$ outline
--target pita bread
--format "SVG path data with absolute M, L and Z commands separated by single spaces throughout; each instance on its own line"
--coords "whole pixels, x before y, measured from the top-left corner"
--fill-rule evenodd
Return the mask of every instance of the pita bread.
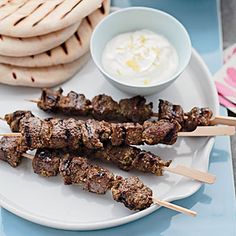
M 40 88 L 45 87 L 52 87 L 62 83 L 69 79 L 83 67 L 89 59 L 89 54 L 85 54 L 85 55 L 75 61 L 71 63 L 51 67 L 33 68 L 15 67 L 13 66 L 0 64 L 0 83 L 17 86 L 40 87 Z
M 89 50 L 90 38 L 94 29 L 98 22 L 104 18 L 109 12 L 110 8 L 110 0 L 105 0 L 103 3 L 103 10 L 99 9 L 94 12 L 82 20 L 82 22 L 80 26 L 74 35 L 63 44 L 55 48 L 44 53 L 39 54 L 34 56 L 22 57 L 24 58 L 12 57 L 0 56 L 0 63 L 8 64 L 13 65 L 25 67 L 40 67 L 51 66 L 61 64 L 69 63 L 77 59 L 83 55 Z
M 75 33 L 78 28 L 79 24 L 75 24 L 66 28 L 55 32 L 40 36 L 28 38 L 18 38 L 10 37 L 2 35 L 0 38 L 0 55 L 8 56 L 13 57 L 23 57 L 32 55 L 39 54 L 46 51 L 56 47 L 65 41 L 69 38 Z
M 0 3 L 0 34 L 15 37 L 32 37 L 46 34 L 57 31 L 79 22 L 85 17 L 97 9 L 101 6 L 102 0 L 34 0 L 2 0 Z

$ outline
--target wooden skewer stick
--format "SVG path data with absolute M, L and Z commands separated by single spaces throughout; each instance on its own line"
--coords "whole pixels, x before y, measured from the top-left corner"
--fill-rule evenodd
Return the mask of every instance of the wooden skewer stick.
M 19 137 L 23 135 L 20 133 L 1 133 L 0 136 L 14 137 L 18 137 L 19 135 Z
M 153 203 L 173 210 L 190 216 L 194 216 L 194 218 L 197 214 L 196 212 L 180 206 L 164 201 L 154 198 L 153 199 Z M 33 160 L 34 156 L 26 153 L 25 153 L 21 155 L 23 156 L 21 157 L 29 158 L 27 159 Z
M 185 214 L 191 216 L 195 217 L 197 214 L 196 212 L 185 208 L 171 203 L 169 202 L 164 201 L 157 199 L 153 199 L 153 202 L 158 205 L 171 209 L 175 211 L 177 211 Z
M 209 173 L 200 171 L 192 168 L 187 167 L 180 165 L 175 166 L 177 167 L 164 167 L 164 170 L 172 173 L 180 175 L 205 183 L 211 184 L 215 183 L 217 177 Z
M 198 126 L 194 131 L 190 132 L 180 132 L 179 131 L 178 136 L 183 137 L 198 137 L 215 136 L 231 136 L 235 134 L 235 127 L 233 126 Z
M 0 117 L 0 120 L 4 121 L 6 120 L 2 117 Z
M 197 127 L 196 130 L 195 130 L 191 132 L 179 132 L 178 135 L 180 137 L 198 137 L 217 136 L 230 136 L 235 134 L 235 127 L 233 126 L 204 126 L 200 127 Z M 0 136 L 20 136 L 23 134 L 19 133 L 2 133 Z
M 40 102 L 40 100 L 29 99 L 25 99 L 25 101 L 29 102 L 36 103 L 36 104 Z
M 211 123 L 212 125 L 221 124 L 225 125 L 236 126 L 236 118 L 234 117 L 221 116 L 218 116 L 214 117 L 212 120 L 211 118 Z

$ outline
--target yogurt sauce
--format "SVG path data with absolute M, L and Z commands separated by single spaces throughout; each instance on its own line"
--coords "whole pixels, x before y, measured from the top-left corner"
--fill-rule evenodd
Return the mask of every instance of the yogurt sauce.
M 102 64 L 104 69 L 108 73 L 121 81 L 131 85 L 151 85 L 158 81 L 164 81 L 174 74 L 178 66 L 179 59 L 176 50 L 166 38 L 151 31 L 145 29 L 126 33 L 118 35 L 109 41 L 105 47 L 102 56 Z

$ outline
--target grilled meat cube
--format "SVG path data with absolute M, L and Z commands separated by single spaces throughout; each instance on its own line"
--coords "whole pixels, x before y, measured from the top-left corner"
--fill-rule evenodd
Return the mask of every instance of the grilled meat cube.
M 143 140 L 146 144 L 152 145 L 160 143 L 172 145 L 173 144 L 176 142 L 178 133 L 181 128 L 181 127 L 177 121 L 169 122 L 171 121 L 165 120 L 161 120 L 157 122 L 150 122 L 148 121 L 144 122 Z
M 59 101 L 58 102 L 57 107 L 58 105 L 58 110 L 61 109 L 59 110 L 65 114 L 75 115 L 82 116 L 86 116 L 90 113 L 91 109 L 91 104 L 90 100 L 86 99 L 86 97 L 82 94 L 78 94 L 73 91 L 70 91 L 67 96 L 61 96 Z
M 123 129 L 123 125 L 121 124 L 116 124 L 112 123 L 111 126 L 111 142 L 113 146 L 118 146 L 122 144 L 123 142 L 124 144 L 125 136 L 125 130 Z
M 18 132 L 19 130 L 19 125 L 22 118 L 27 117 L 25 118 L 34 117 L 34 115 L 29 111 L 22 111 L 21 110 L 5 115 L 5 119 L 10 127 L 13 133 L 14 132 Z
M 109 140 L 111 130 L 110 129 L 110 124 L 106 122 L 102 121 L 100 122 L 95 120 L 89 119 L 83 124 L 81 129 L 82 133 L 83 144 L 88 148 L 96 149 L 98 148 L 102 148 L 103 146 L 103 142 L 105 142 Z
M 18 137 L 9 137 L 5 136 L 0 139 L 0 159 L 9 163 L 12 167 L 16 167 L 20 164 L 22 159 L 21 155 L 27 150 L 22 147 L 21 149 L 19 144 L 20 142 L 20 138 Z
M 153 114 L 152 107 L 153 109 L 153 105 L 152 103 L 146 104 L 146 100 L 144 97 L 140 96 L 136 96 L 128 99 L 121 99 L 119 103 L 121 116 L 123 117 L 123 120 L 120 121 L 129 121 L 142 123 L 147 120 L 150 119 Z
M 19 129 L 22 135 L 22 137 L 21 141 L 22 145 L 30 148 L 31 149 L 35 149 L 40 148 L 42 144 L 41 143 L 42 139 L 41 135 L 42 125 L 43 121 L 40 119 L 36 117 L 28 117 L 30 118 L 25 117 L 23 118 L 22 118 L 19 125 Z
M 59 169 L 60 173 L 63 178 L 64 182 L 64 184 L 68 185 L 73 184 L 83 184 L 86 178 L 87 172 L 87 170 L 89 166 L 84 158 L 79 157 L 75 157 L 73 158 L 68 155 L 65 155 L 61 161 Z
M 152 190 L 143 184 L 138 177 L 131 177 L 127 178 L 117 177 L 112 188 L 111 189 L 113 197 L 115 201 L 123 203 L 125 206 L 131 210 L 142 210 L 147 208 L 153 203 L 152 196 Z
M 86 150 L 85 153 L 87 155 L 90 157 L 94 157 L 98 159 L 101 159 L 112 162 L 113 163 L 119 167 L 120 169 L 128 171 L 132 169 L 133 167 L 133 162 L 135 158 L 138 155 L 139 151 L 140 150 L 134 147 L 126 146 L 119 146 L 115 147 L 110 145 L 106 145 L 104 149 L 95 151 L 93 153 L 89 153 L 89 150 Z
M 179 105 L 174 105 L 171 103 L 165 100 L 159 99 L 159 111 L 158 116 L 159 120 L 165 119 L 171 121 L 176 120 L 182 127 L 184 120 L 184 112 L 181 106 Z
M 114 179 L 114 175 L 108 170 L 104 168 L 102 168 L 98 166 L 90 166 L 90 167 L 87 172 L 86 180 L 83 186 L 83 188 L 91 192 L 99 194 L 104 194 L 112 187 Z
M 202 108 L 194 107 L 190 112 L 186 113 L 185 114 L 186 117 L 184 121 L 183 130 L 186 131 L 192 131 L 196 129 L 198 125 L 199 126 L 206 126 L 210 125 L 210 119 L 211 119 L 213 115 L 212 111 L 208 108 Z
M 67 119 L 63 120 L 64 126 L 66 127 L 65 134 L 67 138 L 68 147 L 71 149 L 75 150 L 79 149 L 80 145 L 81 145 L 82 135 L 80 127 L 81 121 L 76 121 L 75 119 L 69 118 L 71 119 Z
M 45 88 L 41 90 L 43 91 L 42 92 L 40 100 L 37 104 L 39 108 L 45 111 L 53 112 L 57 112 L 58 108 L 57 107 L 57 103 L 62 95 L 63 91 L 61 88 L 57 90 L 53 90 Z
M 130 145 L 139 145 L 143 144 L 143 140 L 142 136 L 143 130 L 143 126 L 137 123 L 126 123 L 123 125 L 125 132 L 125 144 Z
M 62 175 L 65 184 L 78 184 L 83 186 L 83 188 L 91 192 L 93 192 L 99 194 L 105 194 L 107 190 L 111 188 L 112 184 L 114 178 L 112 173 L 111 173 L 106 169 L 102 168 L 98 166 L 92 165 L 84 158 L 80 157 L 72 157 L 66 156 L 61 160 L 60 169 L 60 174 Z
M 47 149 L 38 149 L 33 160 L 32 161 L 32 165 L 34 172 L 35 173 L 45 177 L 55 176 L 58 174 L 59 170 L 60 161 L 61 157 L 61 152 L 59 151 Z
M 139 152 L 135 157 L 132 164 L 132 167 L 137 170 L 144 172 L 147 172 L 152 173 L 158 176 L 162 176 L 163 174 L 163 167 L 167 167 L 171 164 L 171 160 L 167 161 L 163 161 L 162 159 L 155 155 L 150 152 L 147 152 L 139 149 Z
M 119 117 L 120 112 L 119 108 L 119 104 L 115 101 L 111 97 L 104 94 L 96 96 L 92 99 L 92 111 L 91 111 L 94 118 L 100 120 L 107 120 L 105 119 L 113 120 L 117 120 L 121 119 Z
M 69 131 L 67 131 L 67 128 L 64 121 L 65 120 L 52 118 L 47 120 L 47 121 L 51 122 L 52 127 L 51 131 L 50 140 L 50 144 L 49 148 L 55 148 L 59 149 L 64 148 L 68 146 L 68 135 Z
M 50 149 L 51 143 L 51 135 L 53 127 L 51 126 L 53 126 L 51 122 L 51 118 L 47 118 L 49 119 L 45 119 L 42 123 L 42 126 L 40 135 L 41 139 L 41 145 L 42 143 L 44 147 L 49 147 Z

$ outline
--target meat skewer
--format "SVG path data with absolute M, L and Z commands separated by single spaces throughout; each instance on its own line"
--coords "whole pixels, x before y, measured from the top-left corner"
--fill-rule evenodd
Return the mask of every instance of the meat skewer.
M 42 90 L 41 98 L 38 100 L 31 100 L 29 101 L 37 103 L 38 107 L 43 110 L 48 112 L 65 114 L 77 116 L 93 116 L 93 118 L 100 120 L 126 122 L 136 122 L 141 123 L 155 116 L 161 119 L 165 118 L 171 120 L 176 119 L 181 124 L 183 131 L 193 131 L 198 126 L 205 126 L 218 124 L 222 124 L 236 126 L 236 118 L 230 117 L 213 117 L 212 111 L 208 108 L 201 108 L 195 107 L 189 112 L 184 112 L 180 105 L 175 105 L 167 101 L 160 99 L 158 110 L 158 114 L 153 112 L 153 103 L 146 103 L 146 99 L 141 96 L 136 96 L 128 99 L 122 99 L 119 103 L 113 100 L 110 96 L 103 94 L 95 96 L 90 102 L 83 94 L 78 94 L 73 91 L 69 92 L 65 97 L 62 89 L 54 90 L 46 88 Z
M 68 119 L 63 119 L 51 118 L 43 120 L 33 116 L 32 112 L 17 111 L 15 113 L 5 115 L 5 119 L 13 132 L 20 132 L 22 136 L 22 144 L 32 149 L 45 148 L 60 149 L 69 147 L 68 148 L 77 150 L 79 147 L 84 146 L 90 149 L 96 149 L 103 148 L 104 144 L 109 143 L 114 146 L 119 146 L 124 144 L 129 145 L 140 145 L 145 143 L 151 145 L 161 143 L 170 145 L 176 142 L 178 133 L 180 126 L 176 121 L 171 122 L 166 120 L 163 120 L 154 122 L 146 121 L 143 125 L 136 123 L 110 123 L 103 121 L 99 121 L 90 119 L 85 121 L 80 120 L 76 120 L 72 118 Z
M 138 211 L 146 209 L 153 204 L 157 204 L 192 216 L 196 216 L 197 213 L 188 209 L 178 206 L 174 204 L 163 201 L 153 198 L 153 194 L 151 189 L 143 184 L 138 177 L 134 177 L 124 178 L 120 176 L 115 175 L 107 169 L 101 167 L 97 165 L 93 165 L 85 158 L 78 156 L 70 156 L 66 153 L 59 161 L 58 171 L 62 177 L 65 185 L 74 184 L 82 186 L 84 190 L 95 193 L 100 194 L 104 194 L 110 189 L 114 200 L 123 203 L 128 209 Z M 34 157 L 26 154 L 24 156 L 31 159 L 34 163 Z M 55 160 L 51 159 L 47 160 L 48 164 L 51 160 L 55 164 Z M 37 173 L 45 176 L 45 172 Z M 1 153 L 1 156 L 6 155 Z
M 20 131 L 20 134 L 15 132 L 12 136 L 21 136 L 21 145 L 31 149 L 46 148 L 58 149 L 67 148 L 77 150 L 81 147 L 84 146 L 90 149 L 98 149 L 103 148 L 105 144 L 111 144 L 112 146 L 129 145 L 140 145 L 144 144 L 153 145 L 160 143 L 170 145 L 174 144 L 177 139 L 180 126 L 177 121 L 173 121 L 163 120 L 151 122 L 152 121 L 146 121 L 143 125 L 136 123 L 110 123 L 103 121 L 89 120 L 85 121 L 72 119 L 61 119 L 51 118 L 43 120 L 33 116 L 31 112 L 18 111 L 11 114 L 6 115 L 5 118 L 13 131 Z M 232 132 L 229 126 L 228 131 Z M 225 136 L 225 126 L 223 132 Z M 235 132 L 235 128 L 233 126 L 233 132 Z M 11 133 L 6 135 L 11 137 Z
M 205 183 L 213 184 L 216 178 L 214 175 L 183 166 L 170 167 L 171 161 L 166 161 L 162 160 L 157 156 L 149 152 L 139 149 L 135 147 L 127 146 L 123 146 L 117 147 L 107 146 L 102 150 L 96 151 L 92 151 L 88 149 L 84 148 L 82 152 L 71 152 L 65 151 L 68 153 L 94 158 L 107 161 L 113 163 L 121 169 L 127 171 L 134 169 L 140 171 L 154 174 L 158 176 L 162 176 L 164 171 L 165 171 L 177 174 Z M 61 154 L 66 152 L 62 150 L 42 149 L 38 149 L 35 156 L 33 164 L 35 164 L 34 172 L 43 172 L 46 176 L 51 175 L 56 175 L 59 164 Z M 22 149 L 18 144 L 18 140 L 14 137 L 3 137 L 0 141 L 0 159 L 1 159 L 9 163 L 11 166 L 16 167 L 20 164 L 22 158 L 21 157 L 25 155 L 26 149 Z M 52 152 L 58 155 L 54 158 L 52 158 Z M 53 159 L 54 161 L 49 162 L 50 165 L 48 165 L 48 161 Z M 43 170 L 40 170 L 42 166 Z M 56 167 L 55 169 L 54 164 Z

